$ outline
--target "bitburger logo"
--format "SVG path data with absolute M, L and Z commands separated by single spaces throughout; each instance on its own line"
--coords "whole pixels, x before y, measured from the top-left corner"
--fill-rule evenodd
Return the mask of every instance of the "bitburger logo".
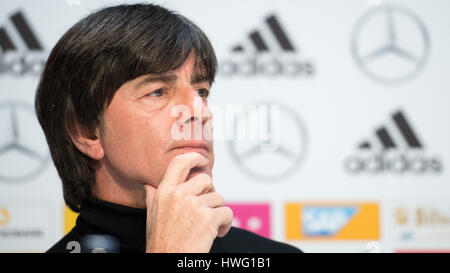
M 410 174 L 414 175 L 433 174 L 438 174 L 442 173 L 443 165 L 441 160 L 438 156 L 425 154 L 425 147 L 415 132 L 403 111 L 397 111 L 392 114 L 392 119 L 387 125 L 379 127 L 375 131 L 375 136 L 369 140 L 366 140 L 359 144 L 357 153 L 347 158 L 344 163 L 344 168 L 348 173 L 355 174 L 395 174 L 399 175 Z
M 226 77 L 241 76 L 247 77 L 252 76 L 258 76 L 277 77 L 281 76 L 292 77 L 311 77 L 315 74 L 316 70 L 315 66 L 311 60 L 307 59 L 299 59 L 299 49 L 295 47 L 293 43 L 286 33 L 277 17 L 272 14 L 265 19 L 265 24 L 258 30 L 254 30 L 249 33 L 247 38 L 241 43 L 235 44 L 227 58 L 221 60 L 219 64 L 219 74 Z
M 0 227 L 4 226 L 9 222 L 10 218 L 10 216 L 8 210 L 4 207 L 0 207 Z
M 17 11 L 11 15 L 9 19 L 0 28 L 0 76 L 8 75 L 17 76 L 31 75 L 32 76 L 39 76 L 43 69 L 45 63 L 44 48 L 32 28 L 22 11 Z

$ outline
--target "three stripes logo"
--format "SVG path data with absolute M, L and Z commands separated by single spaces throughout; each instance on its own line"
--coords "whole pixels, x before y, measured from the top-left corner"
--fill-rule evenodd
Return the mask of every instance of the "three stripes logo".
M 0 75 L 4 75 L 7 74 L 15 76 L 32 75 L 40 75 L 44 66 L 45 60 L 42 56 L 44 52 L 44 48 L 42 44 L 31 27 L 22 11 L 19 11 L 12 14 L 7 22 L 0 26 Z
M 266 20 L 267 25 L 270 29 L 271 33 L 276 39 L 281 49 L 287 52 L 294 52 L 295 50 L 291 42 L 282 28 L 278 20 L 274 15 L 270 15 Z M 261 53 L 262 52 L 269 52 L 269 48 L 267 44 L 258 30 L 254 30 L 249 34 L 249 38 L 257 52 Z M 232 52 L 241 52 L 245 51 L 243 44 L 238 44 L 232 48 Z
M 346 171 L 353 174 L 367 173 L 372 174 L 380 174 L 384 173 L 403 174 L 412 173 L 410 174 L 441 173 L 442 169 L 442 162 L 437 156 L 424 156 L 424 145 L 412 127 L 405 114 L 401 111 L 397 111 L 391 116 L 392 120 L 384 126 L 377 128 L 374 135 L 371 139 L 364 141 L 358 145 L 359 154 L 351 156 L 346 160 L 344 164 Z
M 270 15 L 265 20 L 264 25 L 259 29 L 250 32 L 248 36 L 244 41 L 233 46 L 228 58 L 221 61 L 219 67 L 219 74 L 227 77 L 236 76 L 265 76 L 274 77 L 278 76 L 299 77 L 309 77 L 313 76 L 315 72 L 315 68 L 313 64 L 310 60 L 298 60 L 299 50 L 294 45 L 286 33 L 276 15 Z

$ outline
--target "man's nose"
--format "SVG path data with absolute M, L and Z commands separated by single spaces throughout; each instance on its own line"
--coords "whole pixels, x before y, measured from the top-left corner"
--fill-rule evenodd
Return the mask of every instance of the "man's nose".
M 180 125 L 185 125 L 191 123 L 196 122 L 200 120 L 199 117 L 193 115 L 186 117 L 183 116 L 183 113 L 181 113 L 180 112 L 178 121 Z
M 179 114 L 177 121 L 180 125 L 187 124 L 195 122 L 199 122 L 204 123 L 210 119 L 209 110 L 204 100 L 198 93 L 196 89 L 191 87 L 186 90 L 180 94 L 179 100 L 177 101 L 178 105 L 183 105 L 189 110 L 188 113 L 184 112 Z

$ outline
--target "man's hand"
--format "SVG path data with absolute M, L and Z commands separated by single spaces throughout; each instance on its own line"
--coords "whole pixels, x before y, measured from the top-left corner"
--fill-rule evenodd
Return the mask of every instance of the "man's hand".
M 207 174 L 201 173 L 186 181 L 187 176 L 192 168 L 206 166 L 210 161 L 198 153 L 191 152 L 179 155 L 173 158 L 169 164 L 164 177 L 157 189 L 149 185 L 145 185 L 146 190 L 147 224 L 146 238 L 147 242 L 146 252 L 209 252 L 213 242 L 217 236 L 222 237 L 230 230 L 233 214 L 230 208 L 223 206 L 223 198 L 214 189 L 211 177 Z

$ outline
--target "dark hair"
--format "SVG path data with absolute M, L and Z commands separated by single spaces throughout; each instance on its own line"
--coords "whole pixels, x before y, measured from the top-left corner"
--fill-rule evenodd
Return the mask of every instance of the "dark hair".
M 70 28 L 55 45 L 46 63 L 35 97 L 35 106 L 37 115 L 46 137 L 54 164 L 62 180 L 64 198 L 67 205 L 74 211 L 78 211 L 86 199 L 90 196 L 95 180 L 95 172 L 99 162 L 80 152 L 74 145 L 69 136 L 69 132 L 76 134 L 77 126 L 94 137 L 97 129 L 101 129 L 104 111 L 111 101 L 115 93 L 123 83 L 146 74 L 161 74 L 180 67 L 185 61 L 191 52 L 195 52 L 196 67 L 205 79 L 212 83 L 216 74 L 217 61 L 213 48 L 204 32 L 188 19 L 181 15 L 155 4 L 135 4 L 107 7 L 89 15 Z

